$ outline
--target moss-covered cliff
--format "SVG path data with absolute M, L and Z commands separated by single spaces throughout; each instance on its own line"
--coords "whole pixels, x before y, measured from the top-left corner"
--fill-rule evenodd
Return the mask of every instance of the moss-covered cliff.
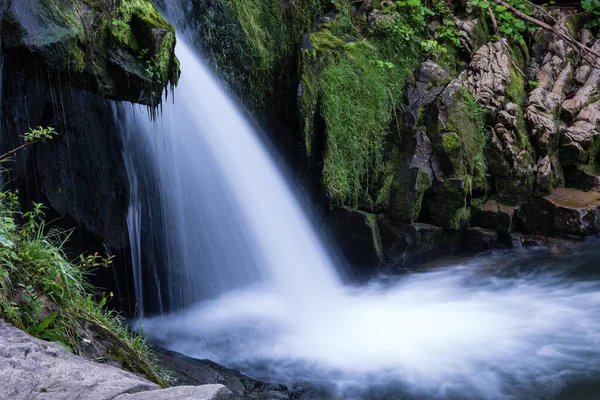
M 25 0 L 11 2 L 3 16 L 2 35 L 4 52 L 21 52 L 23 57 L 33 57 L 51 70 L 68 75 L 70 85 L 75 85 L 98 92 L 111 98 L 154 105 L 160 103 L 162 90 L 168 85 L 176 85 L 179 73 L 179 65 L 174 54 L 175 30 L 158 12 L 150 0 L 118 0 L 114 1 L 92 0 Z

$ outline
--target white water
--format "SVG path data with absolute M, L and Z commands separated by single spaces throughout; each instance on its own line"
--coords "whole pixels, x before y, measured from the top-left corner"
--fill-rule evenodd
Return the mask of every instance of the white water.
M 145 321 L 143 331 L 168 348 L 199 358 L 206 358 L 240 368 L 254 376 L 292 384 L 302 382 L 333 387 L 340 398 L 403 398 L 408 395 L 447 398 L 553 398 L 568 383 L 583 379 L 600 379 L 600 292 L 598 283 L 549 273 L 500 276 L 494 271 L 513 257 L 518 268 L 521 257 L 510 253 L 386 283 L 373 283 L 360 288 L 344 287 L 309 221 L 264 147 L 193 52 L 181 40 L 176 51 L 182 65 L 182 79 L 175 93 L 175 104 L 165 103 L 162 120 L 150 125 L 146 115 L 130 117 L 126 153 L 132 157 L 138 190 L 142 190 L 141 182 L 156 169 L 160 195 L 145 194 L 148 202 L 161 205 L 163 220 L 152 222 L 167 239 L 165 265 L 155 265 L 149 274 L 156 287 L 167 291 L 165 304 L 175 310 L 187 306 L 184 311 Z M 141 215 L 155 215 L 150 211 L 133 209 Z M 149 291 L 137 288 L 138 297 Z M 496 269 L 479 272 L 493 264 Z M 143 267 L 139 261 L 138 282 Z M 387 397 L 381 393 L 397 390 Z
M 134 273 L 138 306 L 142 306 L 141 266 L 136 235 L 140 229 L 136 224 L 141 178 L 150 173 L 140 159 L 154 165 L 159 172 L 161 198 L 148 198 L 151 203 L 161 203 L 169 252 L 166 259 L 168 266 L 164 276 L 169 289 L 170 307 L 176 310 L 203 297 L 214 297 L 228 290 L 258 282 L 265 282 L 285 296 L 293 304 L 317 302 L 314 291 L 324 295 L 339 289 L 339 278 L 309 221 L 266 149 L 218 84 L 188 46 L 180 40 L 176 51 L 182 66 L 182 77 L 175 94 L 175 105 L 168 99 L 163 106 L 162 115 L 156 123 L 150 123 L 145 111 L 129 112 L 129 126 L 125 143 L 125 157 L 133 163 L 127 166 L 132 194 L 129 216 L 134 263 L 137 267 Z M 140 155 L 140 146 L 147 149 Z

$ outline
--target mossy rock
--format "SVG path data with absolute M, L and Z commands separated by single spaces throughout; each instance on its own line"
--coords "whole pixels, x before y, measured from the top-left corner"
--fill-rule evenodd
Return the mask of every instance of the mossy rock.
M 469 177 L 463 179 L 459 178 L 448 178 L 430 194 L 427 195 L 424 200 L 424 209 L 422 215 L 425 221 L 451 230 L 459 230 L 469 226 L 471 216 L 471 212 L 469 204 L 472 192 L 472 179 Z
M 360 200 L 369 197 L 380 197 L 381 185 L 389 186 L 389 180 L 381 174 L 390 130 L 399 130 L 400 122 L 399 117 L 406 87 L 419 61 L 417 43 L 400 39 L 393 28 L 402 25 L 404 17 L 395 11 L 370 27 L 365 26 L 362 13 L 353 14 L 350 2 L 341 1 L 336 4 L 336 11 L 327 15 L 306 35 L 301 53 L 301 85 L 299 105 L 304 133 L 305 148 L 311 162 L 322 164 L 322 182 L 334 205 L 354 207 L 364 207 Z M 315 138 L 323 138 L 325 144 L 321 148 Z M 323 125 L 322 130 L 317 133 L 317 128 Z
M 106 0 L 25 0 L 12 3 L 5 15 L 2 30 L 3 43 L 7 52 L 19 52 L 26 54 L 56 73 L 66 75 L 71 83 L 118 100 L 126 100 L 156 106 L 160 101 L 163 90 L 169 85 L 176 85 L 179 75 L 179 64 L 174 54 L 175 42 L 174 28 L 161 16 L 150 0 L 122 0 L 114 2 Z
M 376 215 L 358 210 L 346 208 L 337 208 L 331 211 L 328 217 L 329 223 L 340 244 L 345 256 L 352 266 L 356 268 L 358 274 L 370 275 L 378 269 L 384 262 L 384 258 L 378 224 Z
M 463 235 L 461 231 L 449 231 L 437 226 L 422 223 L 408 224 L 401 223 L 384 215 L 380 215 L 378 218 L 386 262 L 393 267 L 414 267 L 426 262 L 457 251 L 461 249 L 463 241 Z

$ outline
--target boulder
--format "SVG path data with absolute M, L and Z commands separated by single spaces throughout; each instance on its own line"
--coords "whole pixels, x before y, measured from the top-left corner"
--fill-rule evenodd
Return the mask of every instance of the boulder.
M 204 385 L 215 386 L 224 385 L 233 392 L 234 398 L 239 400 L 266 399 L 270 400 L 295 398 L 296 392 L 290 393 L 285 385 L 272 384 L 252 379 L 244 375 L 239 371 L 226 368 L 211 361 L 207 360 L 200 360 L 189 357 L 182 354 L 164 349 L 157 346 L 153 346 L 156 355 L 161 364 L 170 371 L 177 380 L 177 384 L 186 385 Z
M 493 230 L 485 229 L 476 227 L 474 228 L 469 228 L 465 229 L 464 234 L 462 249 L 466 251 L 475 252 L 481 251 L 490 250 L 498 246 L 498 234 Z
M 373 269 L 383 264 L 384 258 L 376 215 L 348 208 L 335 208 L 329 215 L 329 224 L 350 264 L 367 273 L 372 272 Z
M 192 400 L 233 400 L 235 399 L 231 391 L 224 386 L 219 384 L 210 384 L 212 385 L 192 386 L 182 386 L 159 390 L 130 394 L 123 394 L 114 398 L 114 400 L 183 400 L 187 399 Z
M 477 205 L 472 205 L 472 215 L 471 224 L 474 226 L 493 230 L 497 232 L 506 233 L 512 232 L 514 228 L 514 220 L 516 208 L 514 207 L 504 205 L 494 200 L 489 200 L 479 206 Z
M 555 188 L 551 195 L 537 201 L 533 201 L 526 208 L 522 222 L 523 228 L 530 233 L 541 232 L 551 235 L 564 235 L 576 237 L 582 237 L 600 233 L 600 192 L 586 192 L 581 190 L 564 188 Z
M 44 399 L 53 400 L 70 399 L 109 400 L 126 393 L 134 393 L 158 389 L 159 386 L 128 372 L 106 365 L 89 361 L 72 354 L 58 344 L 44 341 L 33 337 L 0 319 L 0 381 L 2 385 L 0 397 L 15 400 Z
M 21 0 L 10 2 L 2 23 L 2 44 L 7 55 L 17 54 L 20 62 L 28 58 L 27 67 L 40 62 L 53 74 L 62 74 L 71 85 L 101 93 L 113 99 L 156 105 L 161 101 L 163 89 L 169 84 L 176 85 L 179 75 L 179 64 L 174 54 L 175 42 L 175 30 L 160 14 L 150 0 L 124 0 L 117 2 L 105 0 L 92 2 L 81 0 L 68 1 L 60 0 Z
M 600 134 L 597 127 L 600 122 L 600 101 L 596 101 L 586 106 L 577 116 L 573 125 L 567 128 L 561 137 L 560 144 L 560 154 L 562 165 L 589 164 L 595 163 L 600 148 Z
M 448 231 L 438 226 L 420 223 L 410 224 L 400 223 L 391 219 L 385 215 L 380 215 L 378 219 L 382 238 L 384 253 L 387 264 L 393 267 L 413 267 L 420 264 L 451 253 L 461 249 L 463 237 L 462 232 L 458 231 Z

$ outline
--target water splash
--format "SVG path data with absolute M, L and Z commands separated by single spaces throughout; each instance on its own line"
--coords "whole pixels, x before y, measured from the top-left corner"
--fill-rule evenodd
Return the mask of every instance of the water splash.
M 204 302 L 178 314 L 146 321 L 145 328 L 153 340 L 173 350 L 201 359 L 207 358 L 240 369 L 254 377 L 294 384 L 325 386 L 333 398 L 348 399 L 430 398 L 471 399 L 534 398 L 594 398 L 600 385 L 600 283 L 597 275 L 592 277 L 575 276 L 564 271 L 574 267 L 582 271 L 595 269 L 598 274 L 596 242 L 584 255 L 581 250 L 569 257 L 548 255 L 542 251 L 504 252 L 490 254 L 454 265 L 423 273 L 413 274 L 387 282 L 377 281 L 362 287 L 350 287 L 333 297 L 314 292 L 322 307 L 302 314 L 294 314 L 280 294 L 263 287 L 237 291 L 212 301 Z

